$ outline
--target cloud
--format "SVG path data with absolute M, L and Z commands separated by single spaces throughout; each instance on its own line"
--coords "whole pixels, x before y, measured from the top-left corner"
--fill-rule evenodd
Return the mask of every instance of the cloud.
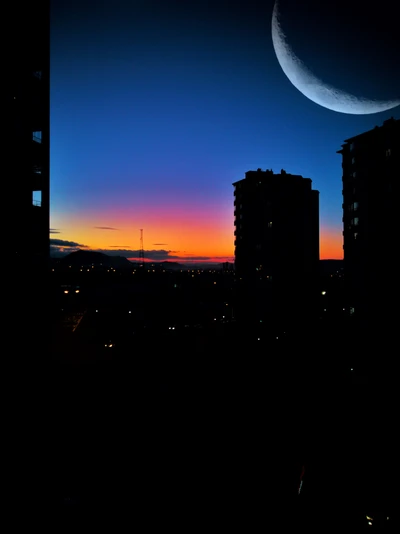
M 78 251 L 83 248 L 85 249 L 89 248 L 86 245 L 80 244 L 73 241 L 70 241 L 58 239 L 50 239 L 50 257 L 60 258 L 72 252 Z
M 50 229 L 50 234 L 58 234 L 61 232 L 57 229 Z
M 164 243 L 157 243 L 153 244 L 153 246 L 165 246 L 168 244 Z
M 95 227 L 93 228 L 104 230 L 118 230 L 117 228 L 109 227 Z
M 125 249 L 129 246 L 127 245 L 118 245 L 116 246 L 109 246 L 109 248 L 112 248 Z
M 71 241 L 69 241 L 58 239 L 50 239 L 50 245 L 52 246 L 65 247 L 81 247 L 85 248 L 88 246 L 81 244 Z
M 222 263 L 223 262 L 233 262 L 233 257 L 226 257 L 192 256 L 183 256 L 179 255 L 178 251 L 173 251 L 164 249 L 158 250 L 144 250 L 144 257 L 145 261 L 163 262 L 164 261 L 175 261 L 181 263 L 208 262 Z M 140 261 L 140 250 L 135 250 L 124 248 L 111 250 L 109 249 L 96 249 L 95 252 L 101 252 L 110 256 L 121 256 L 129 259 L 134 262 L 136 261 Z
M 140 261 L 140 250 L 134 250 L 127 248 L 120 248 L 111 250 L 107 249 L 96 249 L 96 252 L 101 252 L 108 255 L 113 256 L 120 256 L 134 260 Z M 170 251 L 161 249 L 163 250 L 145 250 L 144 255 L 145 259 L 149 260 L 158 261 L 164 261 L 168 259 L 175 259 L 179 257 L 173 255 L 175 251 Z
M 82 244 L 72 241 L 57 239 L 50 239 L 50 253 L 52 257 L 62 257 L 70 253 L 81 249 L 90 250 L 103 253 L 112 256 L 122 256 L 134 262 L 140 262 L 140 249 L 133 250 L 128 247 L 120 246 L 111 246 L 106 249 L 89 249 L 87 245 Z M 202 262 L 203 263 L 213 263 L 232 262 L 234 257 L 228 257 L 190 256 L 181 256 L 182 252 L 164 249 L 144 250 L 144 259 L 148 262 L 157 262 L 174 261 L 179 263 L 190 264 Z

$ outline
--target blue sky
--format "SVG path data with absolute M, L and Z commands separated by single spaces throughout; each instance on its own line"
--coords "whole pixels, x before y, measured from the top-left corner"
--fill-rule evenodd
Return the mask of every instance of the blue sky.
M 345 139 L 381 124 L 388 117 L 400 118 L 399 108 L 381 114 L 358 116 L 335 113 L 311 102 L 293 87 L 280 68 L 273 49 L 270 30 L 273 1 L 126 1 L 72 2 L 52 2 L 51 57 L 51 227 L 58 232 L 57 238 L 97 250 L 118 249 L 119 244 L 132 253 L 139 248 L 139 229 L 143 227 L 148 258 L 154 250 L 167 258 L 225 260 L 233 257 L 233 182 L 242 178 L 247 170 L 273 168 L 309 177 L 320 192 L 321 257 L 342 257 L 341 158 L 336 152 Z M 327 2 L 322 6 L 312 0 L 303 3 L 281 0 L 282 26 L 297 55 L 325 81 L 361 96 L 382 99 L 399 97 L 400 89 L 396 43 L 393 37 L 393 16 L 384 19 L 365 7 L 362 17 L 355 2 Z M 95 227 L 113 227 L 113 232 Z M 74 249 L 66 246 L 60 252 Z

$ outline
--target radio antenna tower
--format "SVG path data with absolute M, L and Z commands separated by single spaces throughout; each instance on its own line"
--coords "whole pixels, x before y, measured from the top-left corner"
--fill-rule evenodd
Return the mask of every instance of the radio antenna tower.
M 140 244 L 139 259 L 140 267 L 144 267 L 144 257 L 143 238 L 143 229 L 140 229 Z

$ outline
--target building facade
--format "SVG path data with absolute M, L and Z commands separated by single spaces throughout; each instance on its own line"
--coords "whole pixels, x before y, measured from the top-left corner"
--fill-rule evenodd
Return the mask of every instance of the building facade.
M 348 310 L 355 322 L 371 329 L 387 328 L 394 316 L 397 305 L 398 291 L 397 246 L 399 235 L 398 207 L 397 203 L 400 174 L 400 120 L 390 118 L 380 126 L 346 140 L 338 152 L 342 156 L 343 206 L 343 231 L 344 269 Z
M 20 21 L 24 28 L 20 44 L 14 47 L 10 89 L 10 100 L 12 112 L 11 162 L 10 168 L 14 198 L 17 199 L 17 233 L 21 238 L 14 240 L 14 257 L 17 261 L 41 270 L 47 267 L 49 255 L 49 203 L 50 127 L 50 10 L 48 0 L 25 7 L 22 13 L 14 13 L 14 21 Z
M 298 175 L 291 175 L 282 170 L 280 174 L 275 174 L 270 170 L 263 171 L 259 169 L 245 173 L 245 178 L 234 183 L 235 266 L 237 277 L 246 287 L 246 291 L 249 295 L 253 288 L 255 293 L 253 301 L 260 300 L 257 295 L 264 294 L 259 305 L 276 316 L 280 314 L 287 316 L 291 309 L 295 316 L 305 307 L 308 290 L 318 277 L 319 261 L 319 192 L 312 189 L 312 180 Z
M 10 125 L 5 156 L 9 161 L 7 184 L 12 205 L 10 211 L 13 217 L 10 244 L 10 293 L 6 307 L 8 316 L 12 322 L 11 329 L 19 333 L 13 337 L 12 351 L 14 359 L 22 360 L 30 366 L 47 359 L 50 335 L 49 328 L 49 309 L 48 305 L 49 275 L 50 230 L 49 226 L 50 120 L 50 2 L 47 0 L 25 5 L 11 4 L 6 17 L 6 26 L 16 38 L 11 51 L 12 62 L 7 77 L 6 91 L 8 100 L 7 119 Z

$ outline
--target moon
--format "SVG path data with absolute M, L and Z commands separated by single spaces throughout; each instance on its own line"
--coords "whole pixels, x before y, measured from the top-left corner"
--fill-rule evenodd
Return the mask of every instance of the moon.
M 341 113 L 358 115 L 371 114 L 377 113 L 389 110 L 400 105 L 400 100 L 380 101 L 357 97 L 334 87 L 324 82 L 315 76 L 295 54 L 288 43 L 285 35 L 281 28 L 279 17 L 279 9 L 277 0 L 274 6 L 272 18 L 272 39 L 275 52 L 279 63 L 283 71 L 292 84 L 306 97 L 315 103 L 330 110 Z

